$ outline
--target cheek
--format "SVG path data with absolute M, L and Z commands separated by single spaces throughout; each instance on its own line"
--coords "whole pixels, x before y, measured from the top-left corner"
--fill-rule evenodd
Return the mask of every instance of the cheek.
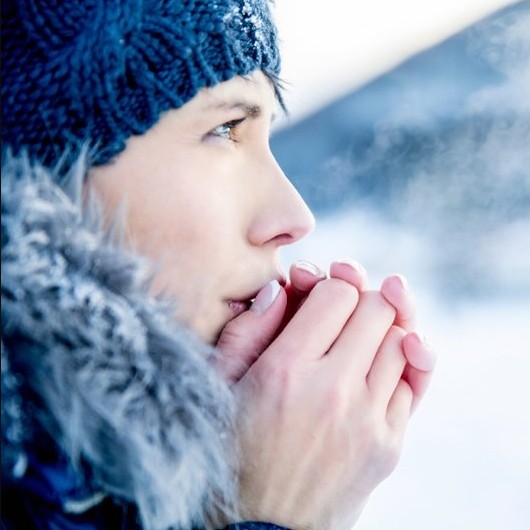
M 241 246 L 237 225 L 231 218 L 222 197 L 212 197 L 204 193 L 200 201 L 188 192 L 147 208 L 136 209 L 129 220 L 131 237 L 135 242 L 135 247 L 140 253 L 149 257 L 154 263 L 155 275 L 153 289 L 157 292 L 164 291 L 178 298 L 181 305 L 203 307 L 202 298 L 216 296 L 221 289 L 238 258 Z
M 211 237 L 203 224 L 194 222 L 187 223 L 191 216 L 184 219 L 177 225 L 170 225 L 158 230 L 156 241 L 147 241 L 142 252 L 152 260 L 154 273 L 151 289 L 153 294 L 168 296 L 175 301 L 177 309 L 176 318 L 189 326 L 205 340 L 209 340 L 212 330 L 216 329 L 218 321 L 221 317 L 219 303 L 222 298 L 223 275 L 226 264 L 218 263 L 224 256 L 216 246 L 218 239 Z
M 156 294 L 163 292 L 176 300 L 178 312 L 177 317 L 185 322 L 205 340 L 213 339 L 227 318 L 225 306 L 223 302 L 228 286 L 234 285 L 234 276 L 238 277 L 238 266 L 248 261 L 248 250 L 246 246 L 246 220 L 249 216 L 249 204 L 244 187 L 227 173 L 205 174 L 193 166 L 194 179 L 189 179 L 173 170 L 165 174 L 152 172 L 150 178 L 131 179 L 129 173 L 127 182 L 116 191 L 107 188 L 107 206 L 114 204 L 113 198 L 125 199 L 125 212 L 128 240 L 135 251 L 149 258 L 153 265 L 152 291 Z
M 219 238 L 207 238 L 207 233 L 200 237 L 200 232 L 193 230 L 189 235 L 198 237 L 172 238 L 170 244 L 157 252 L 152 288 L 153 294 L 162 294 L 174 300 L 177 307 L 176 318 L 191 328 L 206 342 L 213 343 L 221 328 L 226 322 L 227 316 L 226 293 L 226 284 L 230 285 L 229 278 L 233 276 L 233 259 L 219 243 Z
M 215 202 L 215 196 L 210 196 L 207 190 L 193 179 L 189 179 L 176 172 L 163 178 L 158 175 L 149 180 L 149 185 L 145 185 L 146 179 L 142 179 L 141 185 L 136 189 L 127 190 L 127 225 L 132 240 L 140 250 L 150 255 L 153 253 L 158 254 L 163 251 L 182 248 L 188 250 L 196 244 L 198 238 L 202 239 L 211 221 L 210 217 L 218 215 L 218 207 Z

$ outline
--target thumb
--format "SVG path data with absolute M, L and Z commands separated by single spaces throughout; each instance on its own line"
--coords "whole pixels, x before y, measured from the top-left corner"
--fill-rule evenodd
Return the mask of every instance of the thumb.
M 249 368 L 273 340 L 280 327 L 286 308 L 287 298 L 285 291 L 275 279 L 261 289 L 250 308 L 229 322 L 222 331 L 216 346 L 219 352 L 214 362 L 221 373 L 230 384 L 239 381 Z

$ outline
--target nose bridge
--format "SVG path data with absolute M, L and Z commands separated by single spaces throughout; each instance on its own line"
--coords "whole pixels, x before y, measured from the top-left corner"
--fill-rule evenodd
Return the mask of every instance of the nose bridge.
M 286 176 L 270 150 L 263 170 L 265 174 L 262 176 L 264 184 L 262 194 L 260 211 L 256 217 L 251 232 L 254 244 L 262 244 L 273 240 L 277 246 L 294 243 L 312 231 L 315 224 L 315 219 L 309 208 L 301 196 Z

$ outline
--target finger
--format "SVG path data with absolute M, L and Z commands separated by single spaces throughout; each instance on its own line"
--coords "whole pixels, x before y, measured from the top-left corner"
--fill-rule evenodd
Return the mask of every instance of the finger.
M 367 287 L 368 283 L 367 273 L 363 266 L 355 260 L 343 260 L 341 261 L 333 261 L 330 267 L 330 277 L 341 279 L 350 283 L 360 291 L 364 291 Z
M 388 277 L 384 280 L 381 286 L 381 292 L 386 299 L 396 308 L 396 317 L 395 324 L 401 327 L 407 331 L 411 331 L 414 329 L 416 317 L 416 304 L 415 299 L 408 286 L 407 280 L 401 275 L 396 274 Z
M 415 368 L 422 371 L 431 371 L 434 369 L 436 362 L 436 353 L 427 345 L 425 341 L 421 339 L 417 333 L 411 332 L 412 333 L 407 333 L 403 340 L 404 352 L 408 362 Z
M 401 378 L 406 364 L 406 360 L 403 351 L 402 341 L 405 333 L 400 327 L 392 326 L 385 337 L 377 353 L 367 377 L 367 384 L 370 391 L 380 406 L 386 411 L 390 400 L 398 383 Z
M 427 372 L 419 370 L 408 364 L 407 364 L 404 370 L 403 376 L 403 380 L 409 384 L 413 394 L 413 400 L 411 408 L 411 412 L 415 411 L 421 402 L 430 384 L 433 373 L 432 371 Z
M 313 263 L 307 261 L 299 260 L 291 265 L 289 272 L 289 276 L 290 282 L 294 295 L 298 295 L 301 298 L 306 296 L 318 282 L 326 278 L 326 273 Z
M 410 418 L 413 395 L 412 391 L 408 383 L 402 379 L 399 381 L 389 402 L 387 410 L 387 423 L 391 430 L 402 437 L 404 433 L 407 425 Z
M 351 285 L 341 280 L 335 279 L 327 279 L 318 283 L 308 295 L 306 300 L 271 346 L 271 354 L 277 353 L 282 355 L 288 352 L 301 358 L 312 359 L 318 359 L 325 355 L 342 330 L 355 308 L 359 298 L 358 291 Z
M 288 298 L 287 307 L 282 328 L 287 324 L 303 302 L 309 293 L 318 282 L 326 278 L 326 273 L 322 271 L 319 267 L 307 261 L 300 260 L 291 265 L 289 273 L 289 283 L 286 287 L 287 296 Z
M 416 333 L 408 333 L 403 340 L 403 345 L 404 353 L 408 363 L 404 370 L 403 379 L 408 383 L 412 390 L 413 396 L 412 411 L 416 410 L 430 383 L 436 362 L 436 354 L 419 337 Z
M 342 369 L 366 376 L 371 367 L 377 352 L 395 318 L 396 310 L 378 291 L 366 291 L 359 294 L 359 301 L 355 310 L 344 329 L 329 352 L 330 362 L 337 362 Z
M 214 364 L 220 372 L 229 383 L 237 382 L 269 345 L 273 339 L 281 323 L 285 310 L 287 299 L 284 289 L 279 286 L 278 282 L 273 281 L 263 288 L 257 296 L 252 307 L 229 322 L 222 331 L 216 346 L 219 354 L 214 358 Z

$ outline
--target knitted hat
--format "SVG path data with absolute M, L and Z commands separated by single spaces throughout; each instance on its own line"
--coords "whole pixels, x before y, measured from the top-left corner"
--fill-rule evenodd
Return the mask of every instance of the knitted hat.
M 46 165 L 54 165 L 65 153 L 75 156 L 85 143 L 96 149 L 91 158 L 91 164 L 104 164 L 125 148 L 125 142 L 130 136 L 144 133 L 157 122 L 162 112 L 182 106 L 202 88 L 260 69 L 273 79 L 278 75 L 280 65 L 276 32 L 267 0 L 2 0 L 2 60 L 3 152 L 7 147 L 15 154 L 24 151 Z

